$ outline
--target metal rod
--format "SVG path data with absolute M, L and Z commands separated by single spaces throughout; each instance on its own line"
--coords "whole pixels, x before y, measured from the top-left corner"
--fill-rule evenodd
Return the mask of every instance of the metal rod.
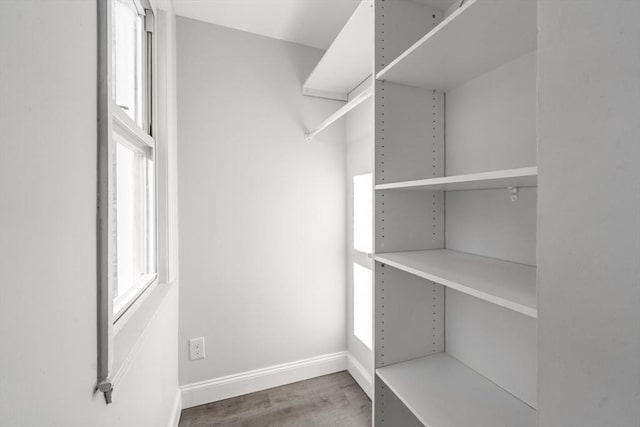
M 317 129 L 312 132 L 307 132 L 305 135 L 307 141 L 311 141 L 316 135 L 325 129 L 333 123 L 345 115 L 350 111 L 369 98 L 373 95 L 373 86 L 368 88 L 360 94 L 350 101 L 319 125 Z

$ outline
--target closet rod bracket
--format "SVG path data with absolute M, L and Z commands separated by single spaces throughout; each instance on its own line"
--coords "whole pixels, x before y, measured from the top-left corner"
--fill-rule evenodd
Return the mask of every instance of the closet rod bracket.
M 510 193 L 510 197 L 512 202 L 518 201 L 519 197 L 519 187 L 508 187 L 508 189 Z

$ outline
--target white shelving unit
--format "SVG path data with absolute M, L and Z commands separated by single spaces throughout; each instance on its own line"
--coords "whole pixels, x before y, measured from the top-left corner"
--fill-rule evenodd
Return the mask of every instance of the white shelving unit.
M 347 101 L 349 93 L 360 84 L 372 75 L 373 51 L 373 0 L 363 0 L 338 35 L 307 79 L 303 85 L 303 93 L 307 95 Z
M 536 302 L 536 271 L 535 267 L 444 249 L 435 249 L 431 250 L 378 254 L 373 256 L 375 260 L 390 266 L 478 298 L 531 317 L 537 317 Z
M 336 121 L 343 117 L 353 109 L 365 101 L 371 98 L 373 94 L 373 90 L 371 86 L 348 102 L 341 108 L 319 125 L 315 130 L 307 132 L 305 136 L 308 141 L 311 141 L 314 137 Z
M 425 426 L 444 427 L 511 427 L 516 426 L 533 427 L 537 424 L 535 410 L 499 387 L 486 378 L 445 353 L 440 353 L 377 369 L 376 374 Z
M 374 358 L 375 372 L 374 427 L 420 426 L 449 427 L 532 427 L 536 425 L 537 344 L 536 231 L 538 169 L 536 165 L 536 57 L 532 54 L 537 44 L 537 0 L 468 0 L 464 3 L 427 0 L 375 0 L 375 118 L 374 229 L 375 295 Z
M 375 190 L 402 189 L 426 190 L 431 191 L 437 190 L 452 191 L 508 188 L 531 187 L 537 187 L 537 167 L 522 168 L 487 172 L 445 177 L 400 182 L 376 185 Z
M 413 86 L 430 89 L 448 90 L 531 51 L 535 50 L 537 34 L 536 14 L 537 2 L 529 0 L 503 1 L 470 0 L 440 23 L 437 27 L 423 37 L 377 74 L 377 79 Z
M 351 99 L 350 94 L 372 76 L 373 54 L 374 50 L 373 29 L 373 0 L 362 0 L 350 18 L 309 76 L 303 85 L 302 90 L 305 95 L 338 100 L 348 102 L 314 129 L 305 133 L 306 140 L 310 141 L 318 134 L 368 99 L 373 95 L 373 88 L 368 88 Z

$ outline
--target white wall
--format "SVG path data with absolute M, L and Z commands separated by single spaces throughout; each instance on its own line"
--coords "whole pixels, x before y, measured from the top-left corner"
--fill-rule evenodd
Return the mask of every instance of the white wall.
M 640 423 L 640 190 L 640 56 L 638 52 L 640 37 L 640 2 L 621 0 L 566 0 L 561 2 L 539 1 L 539 120 L 538 255 L 539 427 L 637 427 Z
M 340 106 L 339 102 L 306 97 L 301 94 L 301 85 L 322 55 L 322 51 L 193 20 L 178 17 L 178 90 L 180 221 L 180 383 L 187 384 L 344 350 L 346 346 L 345 221 L 344 125 L 336 124 L 309 142 L 304 139 L 304 130 L 321 122 Z M 206 359 L 189 362 L 188 339 L 201 336 L 206 338 Z
M 34 1 L 0 1 L 0 269 L 2 280 L 0 289 L 0 427 L 84 427 L 88 426 L 151 427 L 167 425 L 177 393 L 177 286 L 169 292 L 152 322 L 132 367 L 114 391 L 114 404 L 107 406 L 102 395 L 93 393 L 97 376 L 96 307 L 96 216 L 97 150 L 96 103 L 97 82 L 96 1 Z

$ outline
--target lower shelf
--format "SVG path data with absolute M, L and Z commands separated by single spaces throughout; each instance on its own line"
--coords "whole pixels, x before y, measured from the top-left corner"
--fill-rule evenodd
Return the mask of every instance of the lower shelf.
M 387 386 L 425 426 L 442 427 L 534 427 L 536 423 L 536 411 L 525 403 L 510 394 L 470 368 L 444 352 L 417 359 L 384 367 L 376 370 L 376 374 Z

